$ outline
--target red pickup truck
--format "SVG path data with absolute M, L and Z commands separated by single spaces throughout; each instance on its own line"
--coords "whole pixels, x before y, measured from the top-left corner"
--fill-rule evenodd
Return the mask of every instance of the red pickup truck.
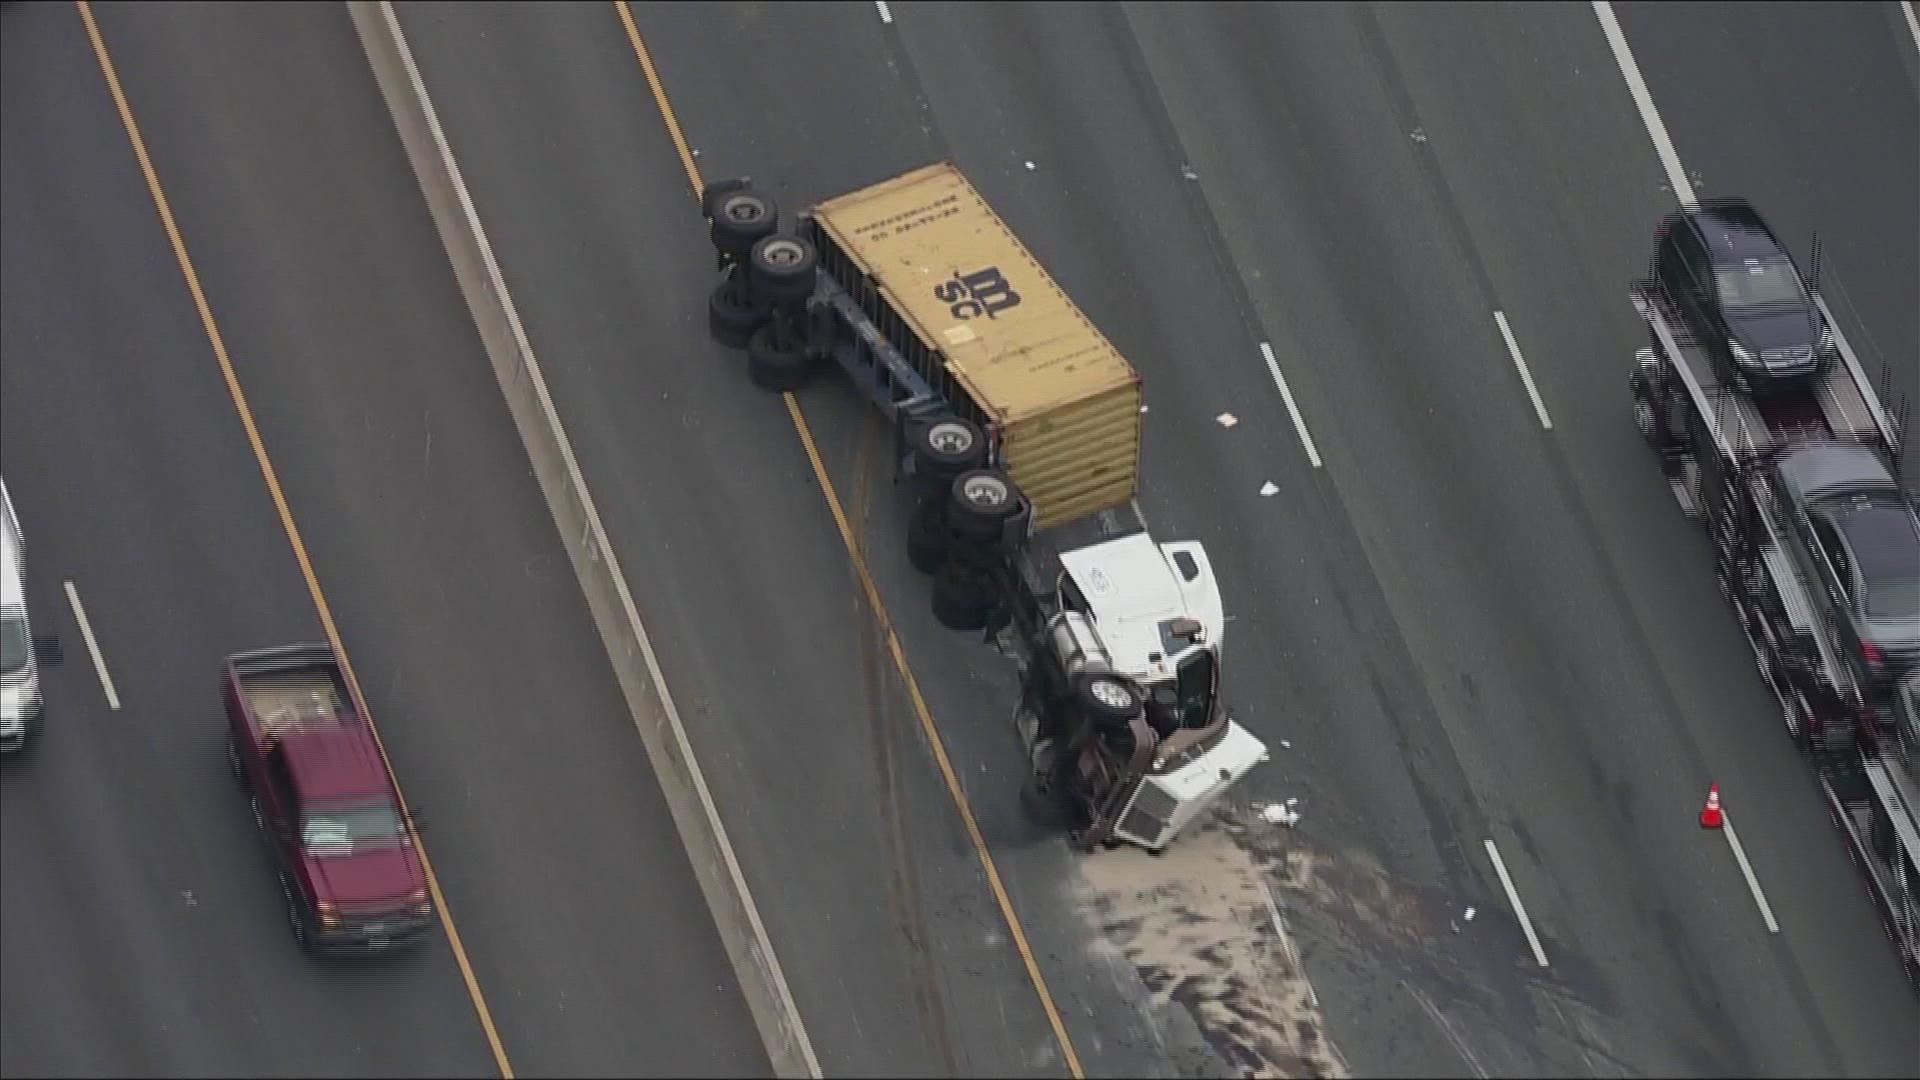
M 378 745 L 329 645 L 302 643 L 229 656 L 224 669 L 224 697 L 230 725 L 228 752 L 235 779 L 250 793 L 254 817 L 273 854 L 295 939 L 315 954 L 373 954 L 412 944 L 424 937 L 435 920 L 425 873 Z

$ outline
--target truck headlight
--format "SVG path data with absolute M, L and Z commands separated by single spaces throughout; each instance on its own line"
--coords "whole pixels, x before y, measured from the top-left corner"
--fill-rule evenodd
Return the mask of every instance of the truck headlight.
M 1729 339 L 1728 344 L 1731 354 L 1736 361 L 1745 362 L 1753 362 L 1756 358 L 1754 353 L 1736 340 Z

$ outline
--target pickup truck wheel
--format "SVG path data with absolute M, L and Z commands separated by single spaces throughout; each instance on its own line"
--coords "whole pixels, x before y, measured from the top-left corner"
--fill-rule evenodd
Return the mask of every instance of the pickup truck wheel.
M 240 759 L 235 738 L 230 731 L 226 740 L 226 752 L 228 767 L 234 781 L 244 790 L 247 786 L 245 773 Z
M 948 517 L 956 532 L 973 539 L 984 540 L 998 540 L 1004 524 L 1018 509 L 1021 497 L 1010 478 L 1002 471 L 995 469 L 972 469 L 957 475 L 949 486 Z
M 983 465 L 986 459 L 987 443 L 983 432 L 971 421 L 953 415 L 941 415 L 910 425 L 907 435 L 917 472 L 944 479 Z
M 712 245 L 718 253 L 738 261 L 744 261 L 757 242 L 776 231 L 778 224 L 778 208 L 773 200 L 756 192 L 743 190 L 730 193 L 721 198 L 713 210 L 710 229 Z
M 737 282 L 730 279 L 718 283 L 709 296 L 709 325 L 711 337 L 728 348 L 742 348 L 746 346 L 752 333 L 767 321 L 769 313 L 765 307 L 753 300 Z
M 1635 424 L 1644 440 L 1656 451 L 1663 451 L 1671 448 L 1674 442 L 1663 421 L 1660 408 L 1654 398 L 1650 383 L 1639 371 L 1635 371 L 1630 380 Z
M 1075 700 L 1088 716 L 1101 725 L 1125 725 L 1141 712 L 1143 705 L 1142 697 L 1128 680 L 1111 674 L 1095 674 L 1079 676 L 1075 684 Z
M 749 379 L 758 387 L 773 392 L 793 392 L 803 388 L 809 380 L 812 365 L 804 347 L 796 344 L 783 348 L 776 343 L 772 324 L 763 324 L 752 332 L 747 343 Z
M 978 632 L 988 624 L 993 604 L 992 581 L 985 571 L 965 560 L 953 559 L 944 563 L 934 575 L 932 593 L 932 610 L 937 620 L 948 629 L 963 632 Z
M 943 505 L 937 500 L 929 499 L 923 501 L 914 511 L 909 520 L 907 536 L 907 553 L 911 565 L 920 573 L 933 574 L 947 561 L 952 545 L 947 529 Z
M 783 234 L 765 235 L 753 245 L 748 265 L 749 283 L 756 297 L 769 304 L 782 304 L 804 300 L 813 293 L 818 257 L 813 245 L 799 237 Z
M 285 873 L 281 872 L 278 877 L 292 934 L 297 945 L 304 951 L 310 951 L 311 945 L 306 926 L 304 915 L 295 890 Z

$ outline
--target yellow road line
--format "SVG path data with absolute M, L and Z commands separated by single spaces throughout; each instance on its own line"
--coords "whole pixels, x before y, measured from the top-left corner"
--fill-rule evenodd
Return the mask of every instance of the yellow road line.
M 425 871 L 438 913 L 501 1075 L 511 1080 L 513 1072 L 432 866 L 378 731 L 366 706 L 342 641 L 241 386 L 221 334 L 114 67 L 102 35 L 87 0 L 76 0 L 76 6 L 162 223 L 270 495 L 331 646 L 339 656 L 352 691 L 369 722 L 386 767 L 400 797 L 403 816 Z
M 1080 1080 L 1084 1075 L 1076 1052 L 981 831 L 906 657 L 889 615 L 795 396 L 789 392 L 782 396 L 869 603 L 887 639 L 888 650 L 906 688 L 913 707 L 962 822 L 1061 1050 L 1071 1077 Z M 614 0 L 614 6 L 644 73 L 666 127 L 698 198 L 705 185 L 646 47 L 624 0 Z

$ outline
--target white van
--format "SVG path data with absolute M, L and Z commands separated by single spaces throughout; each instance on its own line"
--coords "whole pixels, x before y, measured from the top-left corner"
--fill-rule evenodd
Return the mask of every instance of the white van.
M 17 752 L 39 733 L 43 710 L 24 589 L 24 544 L 15 512 L 4 482 L 0 480 L 0 752 Z

